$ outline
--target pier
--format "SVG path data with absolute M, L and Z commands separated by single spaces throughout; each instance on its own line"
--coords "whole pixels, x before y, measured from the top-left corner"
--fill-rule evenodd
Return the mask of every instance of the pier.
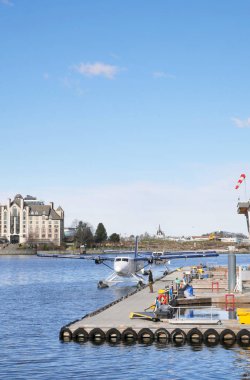
M 143 312 L 153 304 L 158 294 L 158 289 L 164 289 L 168 286 L 188 268 L 182 268 L 181 271 L 175 271 L 154 282 L 154 293 L 150 293 L 148 285 L 136 290 L 131 294 L 123 297 L 93 312 L 86 315 L 81 319 L 70 323 L 60 329 L 59 337 L 63 341 L 71 341 L 82 342 L 91 341 L 96 343 L 109 342 L 117 343 L 121 341 L 126 343 L 137 342 L 147 343 L 158 342 L 169 342 L 182 344 L 186 342 L 193 343 L 204 343 L 210 345 L 221 344 L 230 346 L 236 342 L 244 346 L 250 346 L 250 325 L 240 323 L 236 318 L 235 308 L 250 304 L 250 291 L 242 293 L 236 292 L 229 293 L 227 289 L 227 274 L 225 268 L 214 270 L 211 278 L 197 279 L 192 281 L 195 297 L 191 298 L 178 298 L 178 304 L 176 310 L 179 318 L 167 319 L 162 319 L 158 321 L 141 319 L 130 319 L 131 312 Z M 208 315 L 207 319 L 182 318 L 181 313 L 183 307 L 193 308 L 198 307 Z M 219 306 L 231 311 L 232 319 L 215 319 L 209 316 L 209 306 Z

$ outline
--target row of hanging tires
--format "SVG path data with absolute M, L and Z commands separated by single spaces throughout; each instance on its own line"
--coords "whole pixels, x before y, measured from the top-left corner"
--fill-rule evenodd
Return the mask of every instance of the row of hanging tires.
M 250 331 L 246 329 L 243 329 L 236 333 L 230 329 L 225 329 L 220 332 L 212 328 L 210 328 L 203 332 L 196 328 L 194 328 L 186 332 L 179 328 L 169 331 L 164 328 L 159 328 L 154 332 L 148 328 L 144 328 L 137 332 L 131 328 L 127 328 L 122 332 L 115 328 L 111 328 L 106 332 L 99 328 L 95 328 L 88 332 L 83 328 L 78 328 L 72 333 L 70 329 L 66 327 L 63 327 L 60 332 L 60 339 L 64 341 L 69 341 L 73 340 L 82 343 L 89 341 L 96 343 L 104 343 L 102 342 L 117 343 L 121 342 L 126 343 L 132 343 L 136 342 L 149 344 L 154 342 L 165 343 L 173 343 L 181 345 L 187 342 L 191 344 L 200 344 L 205 343 L 206 345 L 213 346 L 220 344 L 227 346 L 231 346 L 237 343 L 242 346 L 250 347 Z

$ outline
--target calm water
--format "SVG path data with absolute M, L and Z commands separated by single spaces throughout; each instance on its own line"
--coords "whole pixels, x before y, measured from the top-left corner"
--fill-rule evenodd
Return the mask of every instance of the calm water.
M 96 345 L 89 342 L 81 345 L 73 342 L 63 343 L 59 341 L 58 336 L 61 327 L 68 323 L 125 294 L 129 289 L 97 289 L 97 281 L 109 273 L 108 269 L 101 265 L 95 265 L 91 262 L 79 260 L 54 259 L 18 256 L 20 257 L 0 257 L 0 308 L 1 334 L 0 379 L 89 379 L 165 379 L 228 379 L 250 379 L 250 350 L 236 345 L 230 349 L 226 349 L 219 345 L 211 348 L 205 346 L 197 347 L 186 345 L 179 347 L 172 345 L 159 346 L 155 344 L 149 345 L 137 344 L 128 346 L 121 344 L 113 346 L 108 344 Z M 250 264 L 250 255 L 237 255 L 237 264 Z M 178 266 L 190 264 L 198 264 L 197 260 L 178 261 Z M 227 264 L 227 255 L 221 255 L 215 262 L 223 264 Z

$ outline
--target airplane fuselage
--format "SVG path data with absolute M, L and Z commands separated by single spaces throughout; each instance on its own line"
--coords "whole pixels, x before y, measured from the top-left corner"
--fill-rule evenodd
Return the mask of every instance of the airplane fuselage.
M 132 258 L 130 257 L 116 257 L 114 261 L 114 270 L 119 276 L 123 276 L 126 277 L 136 273 L 142 269 L 145 265 L 145 263 L 141 261 L 137 262 Z

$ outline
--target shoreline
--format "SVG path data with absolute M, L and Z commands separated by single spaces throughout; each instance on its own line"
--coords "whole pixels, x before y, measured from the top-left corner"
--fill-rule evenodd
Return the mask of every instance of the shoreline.
M 76 256 L 81 255 L 85 255 L 85 254 L 81 253 L 78 251 L 56 250 L 27 250 L 21 249 L 19 250 L 15 250 L 11 251 L 11 250 L 6 251 L 4 250 L 0 250 L 0 257 L 3 256 L 37 256 L 38 253 L 51 255 L 74 255 Z M 243 250 L 232 251 L 226 250 L 218 250 L 214 249 L 219 255 L 230 254 L 230 253 L 241 254 L 250 254 L 250 248 L 249 251 Z M 90 250 L 92 251 L 88 251 L 87 250 L 86 255 L 101 255 L 120 254 L 126 254 L 126 252 L 123 253 L 122 250 L 113 253 L 100 251 L 96 251 Z M 199 250 L 193 250 L 196 251 L 201 251 Z M 131 255 L 132 253 L 133 252 L 129 253 Z

